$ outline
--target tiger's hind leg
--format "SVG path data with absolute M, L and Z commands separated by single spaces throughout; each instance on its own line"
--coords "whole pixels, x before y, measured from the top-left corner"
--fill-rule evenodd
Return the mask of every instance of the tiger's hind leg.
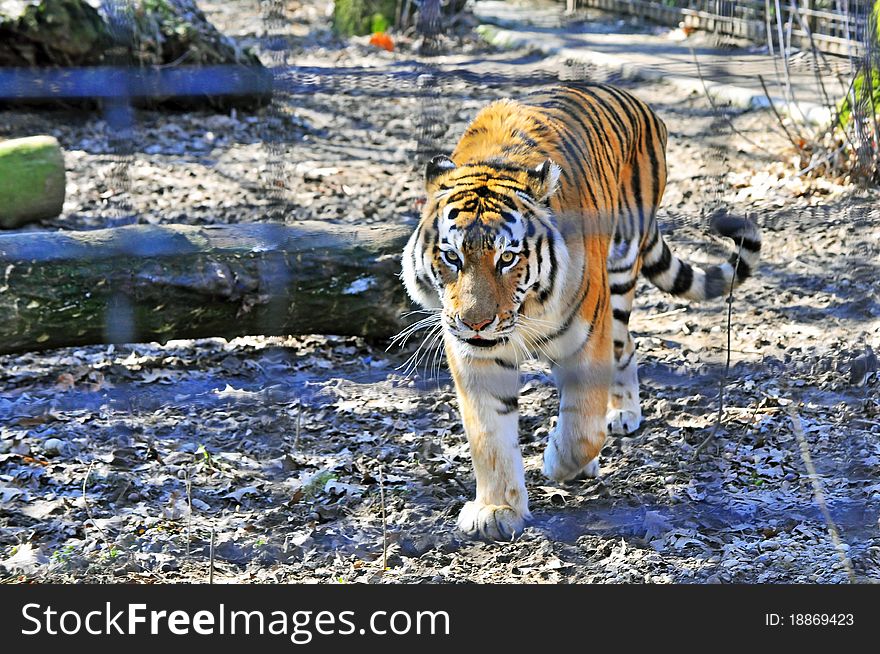
M 641 422 L 641 415 L 635 342 L 630 335 L 628 326 L 633 302 L 638 272 L 638 240 L 631 241 L 617 240 L 610 254 L 608 265 L 612 312 L 612 333 L 614 358 L 612 386 L 610 390 L 606 420 L 609 433 L 618 435 L 631 433 L 637 430 Z
M 561 482 L 581 477 L 597 477 L 599 473 L 599 454 L 606 440 L 606 429 L 604 412 L 608 401 L 608 387 L 610 379 L 608 361 L 604 364 L 589 352 L 580 352 L 565 362 L 554 366 L 553 370 L 560 396 L 560 407 L 557 425 L 551 433 L 544 453 L 543 472 L 550 479 Z
M 592 297 L 584 304 L 589 307 L 597 303 L 596 321 L 590 326 L 579 320 L 559 342 L 564 352 L 566 344 L 578 343 L 588 333 L 587 340 L 567 356 L 558 357 L 553 366 L 553 372 L 559 392 L 559 413 L 557 425 L 550 435 L 544 455 L 543 470 L 547 477 L 559 482 L 581 477 L 597 477 L 599 473 L 599 456 L 606 439 L 605 413 L 612 379 L 611 330 L 607 295 L 600 297 Z
M 628 325 L 615 317 L 613 332 L 614 336 L 614 364 L 613 379 L 606 418 L 609 432 L 618 435 L 630 434 L 639 428 L 642 418 L 640 405 L 636 350 L 634 341 L 629 333 Z M 628 318 L 629 309 L 619 311 Z M 631 308 L 631 301 L 627 305 Z

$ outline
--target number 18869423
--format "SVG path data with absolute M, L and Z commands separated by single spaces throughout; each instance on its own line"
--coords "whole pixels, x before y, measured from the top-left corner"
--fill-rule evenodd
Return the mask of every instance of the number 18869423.
M 787 614 L 767 613 L 765 616 L 765 625 L 773 627 L 778 626 L 791 626 L 800 627 L 821 626 L 825 627 L 830 626 L 854 626 L 854 615 L 851 613 L 793 613 Z

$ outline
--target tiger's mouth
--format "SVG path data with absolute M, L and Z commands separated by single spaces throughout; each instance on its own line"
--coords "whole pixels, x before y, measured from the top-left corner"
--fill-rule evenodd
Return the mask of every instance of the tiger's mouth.
M 482 348 L 490 348 L 500 344 L 507 339 L 502 337 L 497 339 L 475 338 L 463 339 L 464 342 L 472 346 Z

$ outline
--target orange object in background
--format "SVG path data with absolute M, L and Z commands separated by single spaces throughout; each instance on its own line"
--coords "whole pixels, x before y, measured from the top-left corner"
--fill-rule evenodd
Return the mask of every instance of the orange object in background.
M 394 43 L 390 36 L 384 32 L 375 32 L 371 37 L 369 43 L 377 47 L 382 48 L 388 51 L 394 51 Z

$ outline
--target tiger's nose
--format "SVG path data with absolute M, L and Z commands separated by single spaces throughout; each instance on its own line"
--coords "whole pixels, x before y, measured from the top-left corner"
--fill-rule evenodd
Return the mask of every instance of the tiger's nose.
M 475 331 L 479 331 L 488 325 L 493 322 L 494 318 L 492 318 L 480 321 L 472 322 L 460 317 L 461 322 L 469 328 Z

